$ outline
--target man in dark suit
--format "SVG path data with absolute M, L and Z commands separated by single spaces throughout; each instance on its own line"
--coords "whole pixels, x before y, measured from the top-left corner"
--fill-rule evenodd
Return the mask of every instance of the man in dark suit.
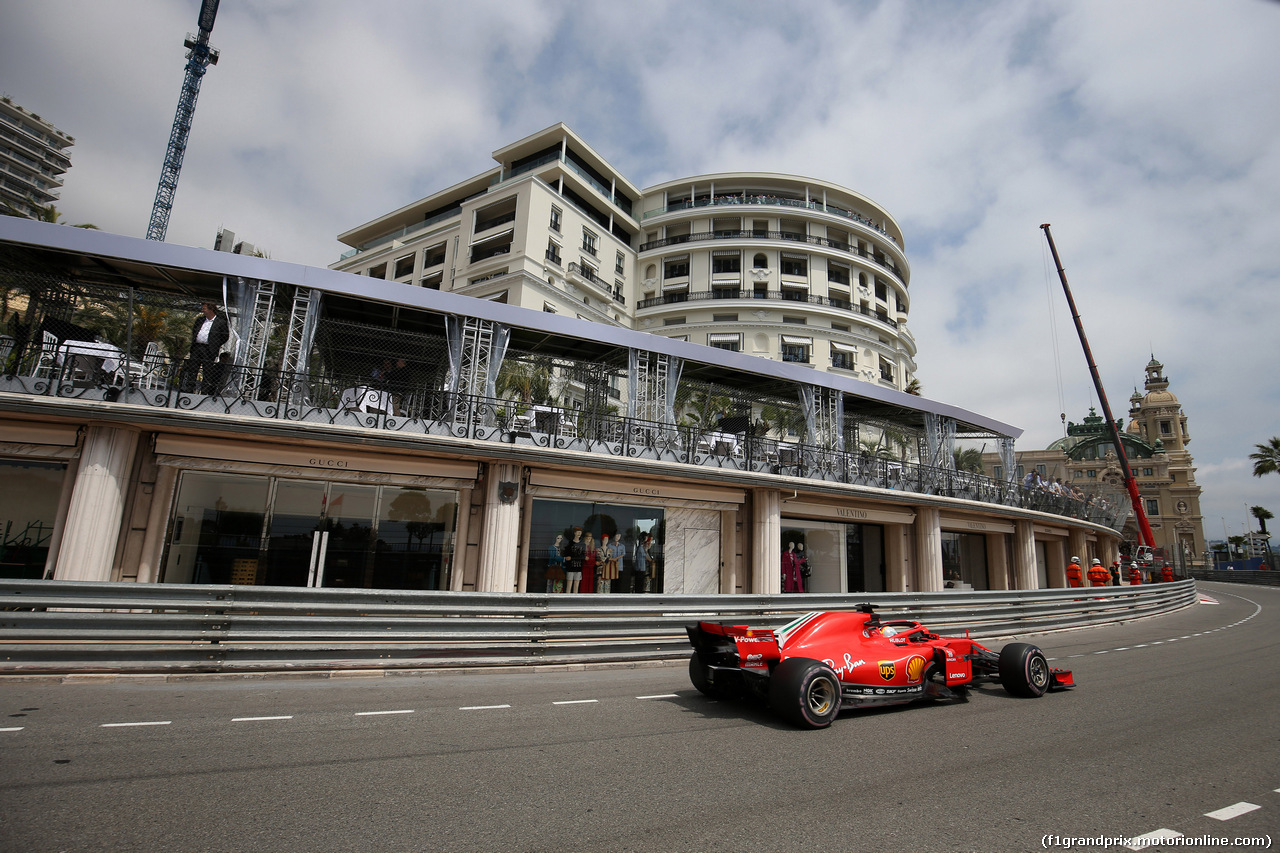
M 189 358 L 183 375 L 182 388 L 184 392 L 194 391 L 198 374 L 203 370 L 201 392 L 207 395 L 217 393 L 215 365 L 219 352 L 229 337 L 229 326 L 225 316 L 217 311 L 217 306 L 211 302 L 205 302 L 199 315 L 195 318 L 192 329 L 192 339 Z

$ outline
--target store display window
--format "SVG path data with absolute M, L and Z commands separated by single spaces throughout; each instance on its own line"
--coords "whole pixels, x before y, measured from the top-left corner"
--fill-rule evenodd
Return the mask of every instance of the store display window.
M 885 566 L 883 550 L 883 526 L 871 524 L 851 524 L 783 519 L 780 544 L 782 579 L 781 589 L 784 593 L 797 592 L 839 593 L 854 592 L 885 592 Z
M 0 480 L 4 485 L 0 492 L 0 577 L 9 578 L 37 579 L 43 576 L 54 529 L 60 494 L 67 467 L 65 463 L 8 459 L 0 461 Z
M 657 593 L 662 591 L 665 513 L 662 508 L 604 503 L 535 499 L 533 503 L 525 590 L 535 593 Z
M 986 553 L 986 535 L 944 531 L 941 533 L 944 585 L 949 588 L 985 590 L 989 588 Z

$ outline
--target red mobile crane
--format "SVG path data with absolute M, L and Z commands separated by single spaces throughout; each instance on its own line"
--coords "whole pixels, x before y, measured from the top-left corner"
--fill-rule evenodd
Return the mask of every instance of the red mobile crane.
M 1126 488 L 1136 517 L 1141 544 L 1155 551 L 1155 544 L 1153 534 L 1143 506 L 1139 491 L 1124 449 L 1116 422 L 1112 414 L 1074 299 L 1050 231 L 1050 224 L 1041 225 L 1047 239 L 1062 286 L 1067 299 L 1105 419 L 1113 441 L 1121 467 Z

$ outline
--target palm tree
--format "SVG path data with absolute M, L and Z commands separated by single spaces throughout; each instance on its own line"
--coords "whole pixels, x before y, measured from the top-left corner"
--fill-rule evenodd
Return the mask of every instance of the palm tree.
M 35 220 L 50 223 L 65 224 L 62 220 L 62 215 L 52 203 L 46 206 L 42 206 L 33 198 L 28 195 L 28 203 L 38 211 Z M 5 201 L 0 211 L 0 215 L 12 216 L 22 218 L 28 218 L 26 213 L 9 202 Z M 99 230 L 95 224 L 87 223 L 81 223 L 71 227 L 95 230 Z
M 1280 471 L 1280 437 L 1273 437 L 1265 444 L 1256 444 L 1257 452 L 1250 454 L 1249 458 L 1254 461 L 1253 476 L 1261 477 L 1268 473 L 1274 473 Z
M 978 474 L 982 473 L 983 467 L 982 454 L 980 450 L 973 448 L 955 448 L 953 452 L 956 470 Z
M 1266 522 L 1274 518 L 1274 515 L 1268 510 L 1260 506 L 1254 506 L 1250 508 L 1251 514 L 1257 519 L 1260 525 L 1260 531 L 1264 536 L 1269 534 L 1266 526 Z
M 922 387 L 920 381 L 916 378 L 912 378 L 903 389 L 905 393 L 916 396 L 920 396 L 922 392 Z

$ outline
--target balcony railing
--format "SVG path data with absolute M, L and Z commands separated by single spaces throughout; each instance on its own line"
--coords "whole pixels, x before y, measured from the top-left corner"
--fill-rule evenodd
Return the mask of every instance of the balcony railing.
M 712 206 L 729 205 L 771 205 L 806 209 L 831 214 L 857 222 L 880 233 L 897 245 L 897 240 L 888 232 L 872 221 L 854 212 L 831 205 L 825 205 L 819 202 L 785 198 L 766 194 L 745 194 L 739 195 L 718 196 L 676 203 L 663 208 L 645 212 L 642 218 L 647 219 L 651 217 L 682 210 Z
M 711 300 L 749 299 L 754 300 L 778 300 L 824 306 L 869 317 L 894 329 L 899 329 L 899 324 L 886 315 L 843 299 L 813 295 L 800 290 L 767 291 L 763 290 L 734 290 L 717 286 L 715 290 L 686 293 L 672 293 L 640 301 L 637 305 L 638 310 L 668 305 Z
M 394 366 L 373 379 L 370 371 L 319 376 L 225 365 L 216 376 L 193 374 L 182 361 L 121 365 L 114 376 L 83 374 L 72 364 L 46 368 L 30 357 L 12 375 L 0 376 L 0 394 L 7 392 L 114 405 L 315 424 L 351 426 L 404 435 L 432 435 L 590 453 L 625 459 L 646 459 L 959 498 L 993 504 L 1017 506 L 1094 522 L 1119 530 L 1127 516 L 1124 506 L 1099 498 L 1084 500 L 1021 487 L 982 475 L 928 466 L 866 453 L 774 439 L 747 433 L 731 434 L 557 406 L 530 406 L 516 400 L 457 395 L 423 383 L 423 374 L 397 376 Z
M 831 239 L 792 232 L 745 229 L 694 233 L 650 241 L 642 244 L 639 250 L 641 252 L 694 242 L 734 239 L 773 240 L 802 243 L 829 248 L 869 260 L 892 274 L 905 284 L 902 272 L 881 253 L 867 250 L 857 245 Z

